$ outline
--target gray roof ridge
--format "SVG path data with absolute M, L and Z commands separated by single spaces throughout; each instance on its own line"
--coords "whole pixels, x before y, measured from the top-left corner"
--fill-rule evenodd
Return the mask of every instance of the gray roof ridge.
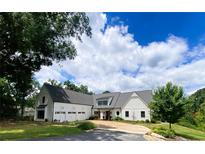
M 65 91 L 70 91 L 76 93 L 83 94 L 84 95 L 93 96 L 93 94 L 91 95 L 80 92 L 79 92 L 72 90 L 61 87 L 60 87 L 53 85 L 52 85 L 48 83 L 43 83 L 45 84 L 56 88 L 63 89 Z

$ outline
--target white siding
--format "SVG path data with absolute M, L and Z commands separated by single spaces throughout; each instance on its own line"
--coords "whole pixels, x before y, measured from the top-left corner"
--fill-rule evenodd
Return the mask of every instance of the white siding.
M 50 95 L 45 87 L 42 87 L 42 88 L 38 96 L 36 104 L 36 108 L 38 105 L 47 105 L 45 108 L 45 112 L 44 119 L 48 119 L 48 121 L 52 121 L 53 119 L 52 120 L 53 116 L 52 117 L 53 113 L 53 102 L 50 96 Z M 37 117 L 37 111 L 35 108 L 34 120 L 38 120 Z M 45 97 L 45 102 L 46 103 L 42 104 L 42 98 Z
M 150 110 L 139 97 L 135 94 L 134 94 L 128 102 L 122 109 L 121 115 L 122 115 L 121 117 L 126 120 L 146 120 L 146 119 L 150 120 Z M 142 118 L 141 115 L 141 111 L 145 111 L 145 118 Z M 129 111 L 129 117 L 126 117 L 125 114 L 126 111 Z
M 85 105 L 73 104 L 63 103 L 55 102 L 54 105 L 54 111 L 53 120 L 56 120 L 61 122 L 65 121 L 69 121 L 84 120 L 88 119 L 91 115 L 91 110 L 92 106 Z M 60 112 L 58 113 L 56 115 L 56 112 Z

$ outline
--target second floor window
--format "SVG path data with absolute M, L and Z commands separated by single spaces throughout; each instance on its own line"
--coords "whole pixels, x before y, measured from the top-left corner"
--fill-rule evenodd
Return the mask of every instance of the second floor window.
M 99 106 L 107 106 L 108 104 L 108 100 L 98 100 L 98 102 L 97 102 Z
M 45 96 L 43 96 L 42 99 L 42 104 L 46 103 L 45 102 Z

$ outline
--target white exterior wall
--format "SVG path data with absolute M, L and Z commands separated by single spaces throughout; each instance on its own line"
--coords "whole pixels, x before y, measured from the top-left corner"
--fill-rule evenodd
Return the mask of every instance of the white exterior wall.
M 40 105 L 46 105 L 47 105 L 45 108 L 44 118 L 43 120 L 46 119 L 48 119 L 48 121 L 52 121 L 53 119 L 53 115 L 52 117 L 53 113 L 53 102 L 50 96 L 50 95 L 45 87 L 42 87 L 42 88 L 38 96 L 36 104 L 36 107 Z M 37 111 L 35 108 L 34 119 L 35 121 L 39 121 L 39 118 L 38 120 L 37 118 Z M 42 97 L 45 97 L 45 103 L 43 104 L 42 103 Z M 42 121 L 42 120 L 41 118 L 40 121 Z
M 92 106 L 76 104 L 71 104 L 56 102 L 54 102 L 54 107 L 53 120 L 56 120 L 61 122 L 65 121 L 69 121 L 84 120 L 88 119 L 91 115 L 91 110 Z M 59 113 L 61 114 L 56 114 L 56 112 L 65 112 L 65 114 Z M 77 112 L 74 114 L 68 114 L 68 112 Z M 85 112 L 85 114 L 78 114 L 78 112 Z
M 150 120 L 150 110 L 140 98 L 135 94 L 134 94 L 128 102 L 122 109 L 121 113 L 121 117 L 125 120 L 146 120 L 146 119 Z M 145 118 L 142 118 L 141 115 L 141 111 L 145 111 Z M 125 117 L 125 111 L 129 111 L 129 117 Z
M 112 119 L 115 119 L 117 117 L 122 117 L 121 109 L 114 109 L 110 112 L 112 112 L 111 116 L 112 114 Z M 119 115 L 117 116 L 116 112 L 119 111 Z

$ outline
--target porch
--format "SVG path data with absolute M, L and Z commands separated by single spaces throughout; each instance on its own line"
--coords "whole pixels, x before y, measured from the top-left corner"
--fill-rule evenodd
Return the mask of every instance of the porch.
M 98 117 L 98 119 L 103 120 L 111 120 L 112 118 L 112 111 L 110 110 L 96 110 L 98 111 L 94 111 L 94 116 Z

